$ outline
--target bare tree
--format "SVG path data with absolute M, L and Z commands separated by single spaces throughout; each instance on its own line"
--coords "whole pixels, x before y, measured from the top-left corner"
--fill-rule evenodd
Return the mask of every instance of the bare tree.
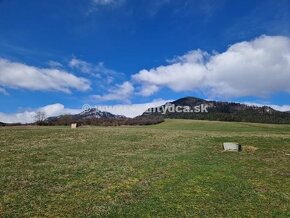
M 35 122 L 39 124 L 43 122 L 45 120 L 46 116 L 45 112 L 43 111 L 37 111 L 34 117 Z

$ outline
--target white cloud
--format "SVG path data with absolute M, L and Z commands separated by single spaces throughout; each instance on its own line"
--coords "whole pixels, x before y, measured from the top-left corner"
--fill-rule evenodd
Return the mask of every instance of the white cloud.
M 82 111 L 81 109 L 77 109 L 65 108 L 64 105 L 60 104 L 61 103 L 55 103 L 57 104 L 48 105 L 43 107 L 37 110 L 40 111 L 44 111 L 47 117 L 63 115 L 64 114 L 76 114 L 81 112 Z
M 89 13 L 91 13 L 97 10 L 102 7 L 102 8 L 107 7 L 105 8 L 110 8 L 114 9 L 117 8 L 125 3 L 125 0 L 91 0 L 91 7 L 89 11 Z
M 159 90 L 159 87 L 157 85 L 151 84 L 145 84 L 147 85 L 143 85 L 143 86 L 138 94 L 144 96 L 150 96 L 155 93 Z
M 10 95 L 9 94 L 5 89 L 0 87 L 0 94 L 6 95 Z
M 100 6 L 116 5 L 123 3 L 124 0 L 92 0 L 93 4 Z
M 55 91 L 60 91 L 68 93 L 73 89 L 84 91 L 90 89 L 90 83 L 87 79 L 78 77 L 72 74 L 62 70 L 57 69 L 41 68 L 36 67 L 16 62 L 12 62 L 6 59 L 0 58 L 0 83 L 3 87 L 18 88 L 32 90 Z
M 110 69 L 105 66 L 103 62 L 98 62 L 100 63 L 96 63 L 98 64 L 94 66 L 94 71 L 97 72 L 108 75 L 114 75 L 118 73 L 114 70 Z
M 199 50 L 193 51 L 184 56 L 174 60 L 176 62 L 166 66 L 161 66 L 154 69 L 149 70 L 141 70 L 137 75 L 133 75 L 133 79 L 138 82 L 142 83 L 145 89 L 149 86 L 155 85 L 156 86 L 161 87 L 163 86 L 168 87 L 175 91 L 182 91 L 191 90 L 199 86 L 203 82 L 206 72 L 203 62 L 204 54 Z M 146 90 L 141 90 L 141 93 L 144 92 L 146 93 Z M 156 92 L 159 89 L 155 89 Z M 151 92 L 152 94 L 155 92 Z
M 134 87 L 133 86 L 130 82 L 127 81 L 122 84 L 118 85 L 113 89 L 110 90 L 108 94 L 102 95 L 93 95 L 92 98 L 96 100 L 105 101 L 115 101 L 113 100 L 122 101 L 128 101 L 134 91 Z
M 145 89 L 150 86 L 167 87 L 175 91 L 185 91 L 200 90 L 208 94 L 212 97 L 227 97 L 254 96 L 265 96 L 279 91 L 286 92 L 290 92 L 289 83 L 290 85 L 290 38 L 279 36 L 262 36 L 250 41 L 246 41 L 232 45 L 225 52 L 218 54 L 217 53 L 209 54 L 200 50 L 192 51 L 171 61 L 168 65 L 141 71 L 133 76 L 134 80 L 142 85 Z M 146 90 L 141 90 L 142 92 L 146 93 Z
M 151 102 L 136 104 L 119 104 L 111 106 L 109 105 L 103 105 L 97 106 L 95 107 L 102 111 L 107 111 L 114 114 L 119 115 L 123 115 L 127 117 L 131 117 L 132 118 L 143 114 L 148 108 L 157 107 L 163 105 L 168 102 L 172 102 L 174 100 L 170 100 L 156 99 L 158 100 L 154 100 Z
M 74 57 L 70 60 L 69 65 L 72 69 L 75 69 L 81 71 L 79 72 L 85 73 L 100 79 L 104 79 L 107 83 L 111 83 L 118 74 L 121 75 L 123 74 L 121 73 L 119 73 L 114 70 L 110 69 L 105 66 L 103 62 L 98 62 L 97 64 L 93 64 L 83 60 Z
M 257 106 L 259 107 L 268 106 L 278 111 L 285 112 L 286 112 L 290 111 L 290 105 L 282 105 L 268 104 L 264 104 L 252 102 L 244 102 L 242 103 L 248 105 L 253 106 Z
M 94 3 L 100 5 L 106 5 L 111 4 L 115 2 L 115 0 L 93 0 Z
M 106 9 L 106 10 L 109 9 L 109 10 L 116 9 L 122 6 L 126 1 L 127 0 L 89 0 L 89 7 L 87 11 L 86 10 L 86 15 L 89 15 L 93 13 L 98 12 L 101 10 Z
M 289 112 L 290 110 L 290 105 L 274 105 L 270 104 L 269 106 L 276 110 L 284 112 Z
M 74 114 L 79 113 L 82 111 L 79 109 L 72 109 L 66 108 L 61 104 L 57 103 L 55 104 L 49 105 L 39 108 L 35 110 L 27 110 L 22 112 L 10 114 L 0 112 L 0 120 L 1 122 L 10 123 L 29 123 L 34 122 L 34 118 L 36 114 L 37 111 L 41 111 L 46 113 L 46 117 L 57 116 L 65 114 Z
M 92 71 L 92 65 L 89 63 L 85 61 L 78 59 L 74 57 L 73 57 L 69 63 L 69 66 L 72 68 L 77 69 L 84 73 L 91 73 Z
M 51 60 L 48 62 L 48 66 L 51 68 L 61 68 L 64 66 L 62 64 L 56 61 Z

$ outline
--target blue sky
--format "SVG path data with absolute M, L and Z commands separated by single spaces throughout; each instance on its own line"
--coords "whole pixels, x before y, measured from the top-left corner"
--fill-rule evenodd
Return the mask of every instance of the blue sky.
M 57 0 L 0 0 L 0 119 L 20 113 L 30 112 L 49 105 L 61 105 L 60 111 L 66 109 L 80 109 L 84 103 L 95 105 L 132 105 L 149 103 L 189 96 L 193 96 L 216 100 L 224 100 L 275 105 L 289 105 L 290 63 L 290 0 L 245 1 L 183 0 Z

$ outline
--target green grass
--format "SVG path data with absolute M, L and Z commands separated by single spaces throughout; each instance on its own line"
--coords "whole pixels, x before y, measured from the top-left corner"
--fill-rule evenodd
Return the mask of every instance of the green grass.
M 249 217 L 290 217 L 290 125 L 275 125 L 178 120 L 167 120 L 166 122 L 155 126 L 137 127 L 85 127 L 73 130 L 66 127 L 10 127 L 0 128 L 0 217 L 98 217 Z M 233 141 L 258 148 L 255 152 L 243 151 L 238 153 L 222 152 L 222 143 L 226 141 Z

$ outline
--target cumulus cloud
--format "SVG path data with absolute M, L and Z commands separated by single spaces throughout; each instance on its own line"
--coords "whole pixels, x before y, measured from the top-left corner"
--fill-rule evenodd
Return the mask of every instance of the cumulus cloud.
M 134 91 L 134 87 L 133 86 L 130 82 L 127 81 L 122 84 L 118 85 L 113 89 L 109 90 L 109 93 L 104 95 L 94 95 L 91 97 L 95 100 L 104 101 L 115 101 L 113 100 L 122 101 L 128 101 Z
M 79 109 L 72 109 L 66 108 L 61 104 L 57 103 L 55 104 L 49 105 L 39 108 L 35 110 L 27 110 L 22 112 L 10 114 L 6 113 L 1 113 L 0 111 L 0 120 L 1 122 L 10 123 L 29 123 L 34 122 L 34 118 L 36 114 L 37 111 L 41 111 L 45 113 L 46 117 L 57 116 L 65 114 L 74 114 L 79 113 L 82 111 Z
M 145 84 L 147 85 L 143 85 L 143 86 L 139 92 L 138 93 L 139 95 L 146 96 L 150 96 L 159 90 L 159 87 L 157 85 L 151 84 Z
M 148 108 L 157 107 L 166 104 L 167 102 L 171 102 L 174 100 L 170 100 L 156 99 L 151 102 L 136 104 L 119 104 L 111 106 L 109 105 L 100 105 L 95 107 L 102 111 L 107 111 L 111 113 L 119 115 L 123 115 L 127 117 L 131 117 L 132 118 L 143 114 Z
M 134 80 L 143 84 L 143 90 L 141 90 L 141 93 L 145 93 L 147 92 L 146 88 L 153 86 L 161 87 L 163 86 L 168 87 L 175 91 L 184 91 L 191 90 L 199 86 L 203 82 L 206 72 L 204 65 L 204 53 L 199 50 L 190 52 L 184 56 L 174 59 L 171 64 L 166 66 L 162 66 L 149 70 L 142 70 L 137 74 L 132 76 Z M 156 92 L 159 89 L 155 89 Z M 151 92 L 152 94 L 155 92 Z
M 226 97 L 256 96 L 263 97 L 279 91 L 286 92 L 290 92 L 289 83 L 290 85 L 290 39 L 282 36 L 267 36 L 263 35 L 251 41 L 245 41 L 231 45 L 224 53 L 216 53 L 210 54 L 200 50 L 191 51 L 184 55 L 171 60 L 168 65 L 156 67 L 149 70 L 144 69 L 132 77 L 134 81 L 143 85 L 142 93 L 146 94 L 155 92 L 146 92 L 146 89 L 151 86 L 163 87 L 167 87 L 175 91 L 187 91 L 200 90 L 213 97 Z M 155 91 L 159 91 L 156 87 Z
M 81 91 L 85 91 L 90 89 L 90 83 L 87 79 L 79 77 L 65 71 L 57 69 L 44 68 L 40 68 L 23 64 L 24 63 L 13 62 L 6 59 L 0 58 L 0 85 L 4 87 L 14 88 L 18 88 L 30 90 L 56 91 L 70 93 L 72 88 Z

